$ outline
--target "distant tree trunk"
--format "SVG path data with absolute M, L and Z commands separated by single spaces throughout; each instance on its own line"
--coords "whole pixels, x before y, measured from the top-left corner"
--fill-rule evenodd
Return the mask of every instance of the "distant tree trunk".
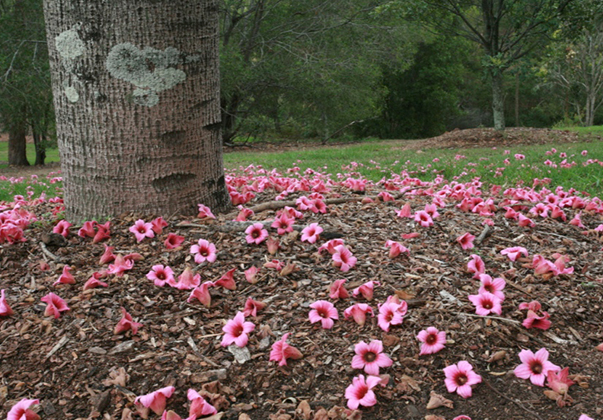
M 117 215 L 131 211 L 150 215 L 195 214 L 199 202 L 217 211 L 225 210 L 231 205 L 225 186 L 221 147 L 217 0 L 134 1 L 130 0 L 45 0 L 44 5 L 50 56 L 59 150 L 64 180 L 64 194 L 67 216 L 72 221 Z
M 491 71 L 492 83 L 492 104 L 494 124 L 494 128 L 497 130 L 505 130 L 504 103 L 503 78 L 502 71 L 495 69 Z
M 25 123 L 16 123 L 11 127 L 9 129 L 8 156 L 8 161 L 9 165 L 18 166 L 29 166 L 26 154 L 26 139 L 27 129 Z
M 35 150 L 35 155 L 36 153 L 35 162 L 35 166 L 40 166 L 45 164 L 46 153 L 45 136 L 34 130 L 33 135 Z
M 517 72 L 515 76 L 515 125 L 516 127 L 520 127 L 521 125 L 519 117 L 519 107 L 520 101 L 519 97 L 520 87 L 520 83 L 519 72 Z

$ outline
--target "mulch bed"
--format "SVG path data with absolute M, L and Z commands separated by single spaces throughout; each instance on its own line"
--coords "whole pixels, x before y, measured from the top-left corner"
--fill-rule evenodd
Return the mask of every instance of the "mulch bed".
M 139 216 L 125 215 L 112 220 L 110 245 L 122 254 L 138 252 L 145 258 L 124 276 L 109 278 L 109 287 L 82 292 L 82 284 L 95 272 L 103 268 L 98 261 L 105 248 L 73 234 L 64 244 L 48 241 L 53 224 L 38 221 L 26 231 L 26 243 L 0 246 L 0 289 L 5 289 L 15 315 L 0 319 L 0 418 L 21 398 L 40 398 L 42 419 L 127 419 L 135 397 L 172 384 L 177 389 L 167 406 L 183 416 L 188 412 L 187 389 L 206 390 L 225 419 L 346 419 L 344 390 L 360 372 L 350 368 L 355 343 L 379 339 L 395 364 L 381 371 L 389 376 L 388 386 L 376 388 L 378 404 L 350 418 L 375 419 L 422 419 L 431 414 L 448 420 L 463 413 L 477 419 L 577 419 L 582 412 L 601 417 L 603 409 L 603 353 L 594 348 L 603 341 L 603 269 L 600 237 L 594 232 L 584 236 L 582 229 L 551 219 L 538 219 L 535 229 L 524 228 L 504 218 L 504 209 L 495 213 L 493 229 L 473 251 L 462 250 L 455 239 L 466 231 L 478 236 L 483 229 L 481 216 L 460 211 L 451 200 L 431 228 L 419 228 L 409 219 L 399 219 L 395 213 L 406 201 L 363 203 L 356 201 L 330 206 L 327 215 L 306 213 L 303 225 L 315 222 L 335 236 L 339 233 L 359 261 L 355 268 L 344 274 L 332 265 L 330 255 L 319 256 L 316 245 L 300 242 L 297 232 L 281 237 L 281 248 L 276 255 L 268 255 L 266 245 L 247 245 L 244 232 L 221 229 L 226 219 L 210 220 L 172 218 L 160 237 L 137 243 L 128 229 Z M 369 318 L 363 328 L 343 317 L 343 310 L 357 300 L 334 301 L 341 319 L 328 331 L 308 321 L 309 305 L 319 299 L 328 300 L 329 284 L 344 277 L 348 291 L 371 279 L 381 282 L 370 304 L 377 314 L 377 305 L 394 293 L 410 302 L 404 323 L 386 333 L 377 326 L 377 318 Z M 561 408 L 543 394 L 544 389 L 513 376 L 520 349 L 536 350 L 547 347 L 552 362 L 571 371 L 577 384 L 569 388 L 574 404 Z M 155 264 L 170 265 L 178 276 L 188 265 L 201 275 L 202 281 L 215 280 L 234 267 L 237 290 L 213 289 L 210 309 L 195 301 L 187 303 L 188 291 L 154 286 L 145 276 Z M 471 253 L 482 255 L 489 274 L 507 279 L 502 317 L 478 317 L 466 296 L 476 293 L 480 283 L 465 271 Z M 268 304 L 257 316 L 246 319 L 257 325 L 247 345 L 252 359 L 240 365 L 220 342 L 225 321 L 243 309 L 248 296 Z M 534 275 L 530 258 L 511 263 L 500 251 L 511 246 L 522 246 L 551 260 L 554 252 L 569 256 L 575 274 L 546 279 Z M 468 400 L 447 392 L 442 368 L 466 359 L 483 378 Z M 525 314 L 518 310 L 519 303 L 538 300 L 551 315 L 552 327 L 546 331 L 521 327 Z M 438 354 L 419 357 L 418 332 L 431 325 L 447 332 L 448 344 Z M 289 331 L 289 341 L 305 356 L 282 367 L 269 361 L 270 345 Z M 274 259 L 295 264 L 299 270 L 283 277 L 273 269 L 261 268 L 258 284 L 246 283 L 242 270 Z M 196 266 L 188 249 L 201 237 L 215 243 L 219 255 L 215 263 Z M 55 319 L 44 316 L 45 305 L 39 299 L 50 291 L 64 298 L 72 310 Z M 137 335 L 112 333 L 121 316 L 120 307 L 125 307 L 142 326 Z M 383 243 L 390 238 L 410 247 L 410 254 L 390 259 Z M 72 265 L 77 284 L 51 287 L 65 264 Z M 425 409 L 432 391 L 452 401 L 454 408 Z M 186 241 L 180 249 L 167 250 L 162 243 L 169 231 L 185 236 Z M 592 230 L 601 223 L 601 215 L 582 213 L 583 222 Z M 410 200 L 414 212 L 432 201 L 424 196 Z M 272 210 L 255 214 L 255 221 L 274 218 Z M 127 380 L 111 381 L 122 367 L 128 375 Z M 314 413 L 305 413 L 297 407 L 306 400 Z M 39 242 L 45 242 L 57 261 L 43 252 Z M 416 231 L 421 235 L 405 241 L 400 235 Z M 500 360 L 489 362 L 493 354 L 505 351 Z M 42 260 L 50 265 L 48 272 L 39 270 Z M 380 191 L 373 186 L 366 194 L 374 195 Z M 50 208 L 36 208 L 38 214 L 49 212 Z M 575 211 L 565 209 L 570 219 Z

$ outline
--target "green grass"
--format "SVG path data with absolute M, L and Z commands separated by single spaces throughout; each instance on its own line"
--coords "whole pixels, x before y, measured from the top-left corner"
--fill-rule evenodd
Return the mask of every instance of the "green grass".
M 412 176 L 425 180 L 433 180 L 438 173 L 449 181 L 456 179 L 465 182 L 477 177 L 487 184 L 495 184 L 507 187 L 515 186 L 522 183 L 527 186 L 531 186 L 535 178 L 550 178 L 552 186 L 560 185 L 567 189 L 572 188 L 595 195 L 603 195 L 603 180 L 600 174 L 603 170 L 599 164 L 583 165 L 588 159 L 598 159 L 603 161 L 603 142 L 512 147 L 508 155 L 503 154 L 504 149 L 478 148 L 451 150 L 445 149 L 418 151 L 400 150 L 400 142 L 384 142 L 276 153 L 256 152 L 237 152 L 224 154 L 225 166 L 232 171 L 250 164 L 261 165 L 267 169 L 275 168 L 282 172 L 294 165 L 299 166 L 302 171 L 308 168 L 329 172 L 333 174 L 351 171 L 350 162 L 356 162 L 360 165 L 353 170 L 374 181 L 405 170 Z M 568 162 L 576 162 L 575 166 L 569 169 L 543 165 L 548 158 L 558 165 L 563 159 L 558 156 L 560 152 L 566 152 Z M 548 157 L 545 152 L 555 147 L 558 153 Z M 517 160 L 513 157 L 517 153 L 525 155 L 525 160 Z M 499 177 L 496 168 L 505 168 Z M 581 155 L 582 150 L 589 151 L 586 157 Z M 438 158 L 440 162 L 433 162 L 433 158 Z M 457 159 L 457 154 L 465 157 Z M 503 162 L 508 158 L 508 166 Z
M 559 130 L 564 130 L 578 132 L 579 134 L 590 135 L 603 135 L 603 126 L 593 126 L 585 127 L 577 126 L 574 126 L 570 127 L 565 127 L 555 128 Z
M 297 166 L 303 171 L 308 168 L 331 173 L 336 180 L 338 173 L 355 173 L 376 181 L 404 172 L 423 180 L 433 180 L 438 174 L 448 181 L 456 180 L 466 182 L 478 177 L 485 183 L 500 185 L 506 188 L 519 185 L 532 186 L 534 179 L 551 178 L 550 189 L 560 185 L 566 189 L 573 188 L 594 195 L 603 196 L 603 168 L 597 163 L 586 165 L 589 159 L 603 161 L 603 142 L 568 143 L 559 145 L 544 145 L 511 147 L 507 155 L 504 148 L 490 148 L 412 150 L 401 150 L 403 146 L 413 141 L 371 141 L 357 144 L 332 147 L 321 147 L 280 152 L 233 152 L 224 154 L 224 162 L 228 171 L 236 171 L 249 165 L 259 165 L 269 170 L 275 168 L 285 176 L 288 168 Z M 0 200 L 12 199 L 15 194 L 26 194 L 27 183 L 11 184 L 6 181 L 0 181 Z M 558 155 L 562 152 L 567 153 L 567 162 L 576 162 L 575 166 L 568 168 L 546 166 L 544 162 L 549 160 L 558 165 L 564 159 Z M 56 195 L 56 185 L 34 185 L 35 197 L 44 190 L 48 196 Z M 515 153 L 526 155 L 524 160 L 515 160 Z M 554 148 L 558 151 L 552 155 L 544 154 Z M 583 150 L 588 150 L 587 156 L 580 155 Z M 47 183 L 46 179 L 39 180 Z
M 59 161 L 59 155 L 58 148 L 47 148 L 46 151 L 46 163 L 57 162 Z M 28 143 L 26 146 L 26 152 L 29 163 L 32 165 L 35 163 L 35 148 L 34 144 Z M 8 142 L 0 142 L 0 162 L 8 162 Z M 0 165 L 0 169 L 8 167 L 5 163 L 4 165 Z

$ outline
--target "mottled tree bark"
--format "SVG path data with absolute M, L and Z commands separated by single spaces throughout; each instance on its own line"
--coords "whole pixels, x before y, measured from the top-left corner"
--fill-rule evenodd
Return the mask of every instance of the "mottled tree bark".
M 27 132 L 25 122 L 20 124 L 17 124 L 9 128 L 8 155 L 8 164 L 14 166 L 29 166 L 26 154 L 26 136 Z
M 64 191 L 67 217 L 75 221 L 105 216 L 112 216 L 131 211 L 151 215 L 194 214 L 199 202 L 219 211 L 230 206 L 224 179 L 220 133 L 220 109 L 218 51 L 218 17 L 217 0 L 175 0 L 170 2 L 151 0 L 44 0 L 51 65 L 59 150 L 65 185 Z
M 492 103 L 494 126 L 495 129 L 501 131 L 505 129 L 504 99 L 503 81 L 503 77 L 502 72 L 498 69 L 494 69 L 491 71 L 492 83 L 492 95 L 493 93 Z

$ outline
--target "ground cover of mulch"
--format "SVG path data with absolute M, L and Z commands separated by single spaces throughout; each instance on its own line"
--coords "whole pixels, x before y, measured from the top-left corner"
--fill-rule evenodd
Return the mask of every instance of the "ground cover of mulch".
M 447 200 L 432 228 L 423 228 L 395 214 L 405 202 L 411 204 L 413 211 L 422 210 L 432 197 L 420 196 L 389 202 L 363 203 L 353 198 L 363 198 L 342 188 L 325 195 L 326 200 L 339 194 L 354 201 L 328 205 L 328 214 L 306 213 L 300 224 L 318 223 L 326 232 L 316 245 L 300 241 L 298 231 L 279 237 L 281 249 L 269 256 L 266 245 L 247 245 L 243 231 L 225 227 L 233 217 L 219 216 L 217 220 L 173 217 L 161 235 L 138 243 L 128 229 L 141 215 L 123 215 L 111 221 L 111 237 L 107 242 L 121 255 L 138 251 L 144 258 L 122 277 L 109 277 L 109 287 L 82 292 L 83 283 L 95 272 L 107 267 L 98 263 L 105 247 L 75 235 L 76 229 L 65 243 L 50 234 L 54 223 L 36 222 L 25 231 L 26 243 L 0 246 L 0 283 L 15 314 L 0 320 L 0 418 L 21 398 L 39 398 L 41 419 L 137 419 L 134 398 L 172 384 L 177 389 L 167 406 L 184 417 L 188 411 L 187 390 L 194 387 L 219 409 L 221 419 L 422 419 L 430 415 L 448 419 L 464 413 L 475 419 L 577 419 L 582 412 L 599 419 L 603 414 L 603 353 L 594 348 L 603 341 L 603 270 L 600 233 L 594 231 L 603 217 L 593 212 L 581 211 L 585 230 L 551 218 L 536 218 L 536 228 L 520 227 L 499 208 L 492 217 L 494 225 L 474 250 L 463 250 L 455 240 L 466 231 L 477 236 L 484 232 L 483 217 L 457 209 L 455 200 Z M 381 340 L 394 365 L 381 371 L 386 386 L 376 387 L 377 405 L 346 415 L 345 389 L 361 371 L 350 368 L 356 342 Z M 576 385 L 570 387 L 571 404 L 561 408 L 544 394 L 544 389 L 513 375 L 521 349 L 537 350 L 544 347 L 550 352 L 550 361 L 569 370 Z M 234 267 L 237 290 L 211 288 L 211 307 L 186 302 L 189 291 L 156 286 L 145 276 L 155 264 L 170 265 L 177 276 L 189 266 L 205 280 L 215 280 Z M 477 293 L 480 284 L 466 270 L 470 253 L 482 256 L 489 274 L 507 279 L 502 316 L 480 317 L 466 296 Z M 256 317 L 248 317 L 256 326 L 247 345 L 250 359 L 241 365 L 221 342 L 225 322 L 242 310 L 248 297 L 268 304 Z M 408 301 L 409 311 L 402 324 L 384 332 L 370 316 L 363 327 L 343 318 L 343 310 L 356 302 L 368 302 L 374 310 L 392 294 Z M 443 368 L 463 360 L 469 361 L 484 380 L 474 387 L 471 399 L 446 392 Z M 359 261 L 347 274 L 332 265 L 331 255 L 316 253 L 326 237 L 341 237 Z M 371 302 L 360 299 L 330 300 L 328 290 L 333 281 L 346 278 L 348 291 L 370 280 L 381 282 Z M 530 258 L 537 253 L 552 261 L 555 252 L 569 257 L 574 274 L 550 277 L 536 276 Z M 318 300 L 333 301 L 341 317 L 330 331 L 308 321 L 309 305 Z M 419 356 L 418 332 L 432 325 L 447 333 L 447 347 L 436 355 Z M 517 310 L 520 303 L 538 300 L 551 317 L 552 327 L 546 331 L 522 327 L 526 312 Z M 299 349 L 304 356 L 281 367 L 269 360 L 270 347 L 285 333 L 291 333 L 288 342 Z M 201 237 L 215 244 L 219 253 L 215 263 L 196 265 L 188 249 Z M 45 305 L 39 299 L 51 291 L 65 299 L 71 309 L 58 319 L 44 316 Z M 121 306 L 143 325 L 137 335 L 112 333 L 121 316 Z M 285 276 L 261 265 L 274 259 L 295 265 L 299 269 Z M 52 287 L 66 263 L 72 267 L 77 284 Z M 390 259 L 384 241 L 397 240 L 409 248 L 410 253 Z M 512 263 L 500 250 L 523 245 L 531 255 Z M 181 248 L 168 251 L 162 243 L 169 231 L 187 238 Z M 449 400 L 447 406 L 426 410 L 433 392 Z M 261 267 L 256 284 L 247 283 L 242 271 L 252 266 Z M 272 220 L 274 209 L 256 213 L 253 220 Z M 54 204 L 33 209 L 37 214 L 49 216 Z M 383 189 L 369 185 L 365 195 L 374 196 Z M 253 204 L 272 199 L 274 195 L 259 195 Z M 419 237 L 403 240 L 400 235 L 418 231 Z M 565 209 L 569 220 L 578 210 Z M 497 207 L 504 197 L 493 196 Z

